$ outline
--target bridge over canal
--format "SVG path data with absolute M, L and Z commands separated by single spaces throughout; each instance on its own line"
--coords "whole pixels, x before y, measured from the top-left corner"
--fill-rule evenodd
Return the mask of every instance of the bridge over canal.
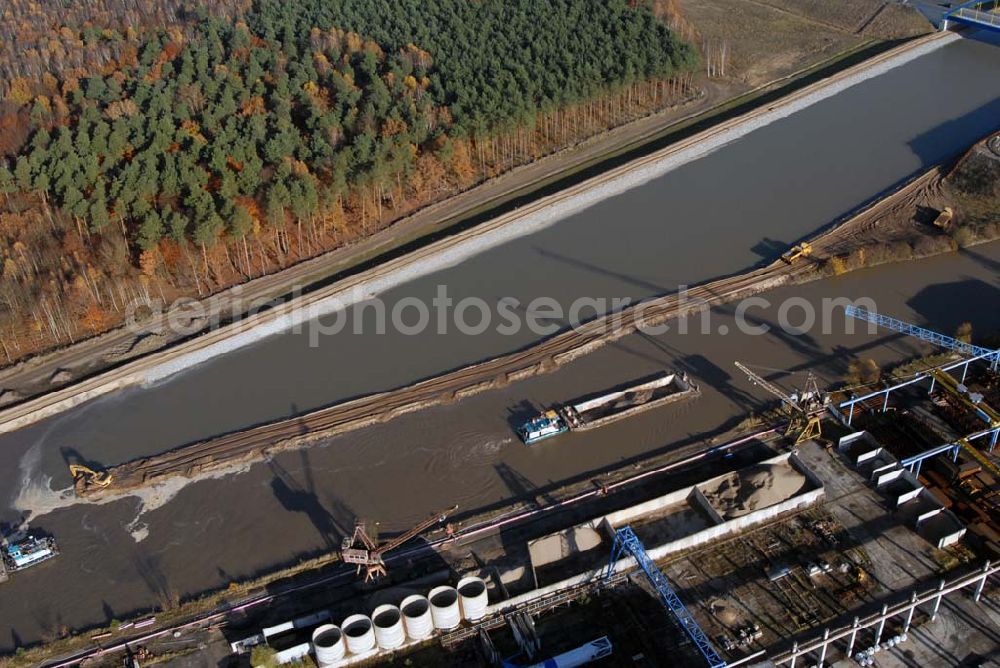
M 1000 32 L 1000 0 L 973 0 L 960 5 L 944 14 L 942 28 L 947 29 L 953 24 L 958 24 Z

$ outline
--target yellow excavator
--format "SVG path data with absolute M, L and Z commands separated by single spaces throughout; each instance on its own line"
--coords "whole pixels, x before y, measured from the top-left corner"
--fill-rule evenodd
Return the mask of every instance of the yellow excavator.
M 81 464 L 69 464 L 69 471 L 73 479 L 78 493 L 89 488 L 107 488 L 112 482 L 113 478 L 111 474 L 103 471 L 99 472 Z
M 941 210 L 934 220 L 932 224 L 936 227 L 942 230 L 947 230 L 950 226 L 954 216 L 953 208 L 949 206 Z
M 781 256 L 781 259 L 788 264 L 792 264 L 796 259 L 810 257 L 813 252 L 812 246 L 807 242 L 802 242 L 794 246 Z

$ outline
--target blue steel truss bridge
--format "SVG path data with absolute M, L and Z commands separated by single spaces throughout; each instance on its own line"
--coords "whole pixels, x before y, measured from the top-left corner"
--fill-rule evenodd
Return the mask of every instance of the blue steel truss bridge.
M 944 14 L 943 28 L 947 29 L 951 24 L 958 24 L 1000 32 L 1000 0 L 972 0 L 952 9 Z

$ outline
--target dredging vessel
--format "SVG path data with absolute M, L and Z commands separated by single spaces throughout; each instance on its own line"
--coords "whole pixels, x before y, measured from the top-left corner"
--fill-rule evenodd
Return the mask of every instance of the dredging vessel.
M 665 404 L 695 397 L 700 394 L 700 390 L 685 373 L 665 372 L 651 378 L 647 377 L 590 397 L 585 397 L 569 404 L 550 409 L 528 421 L 516 430 L 526 446 L 570 430 L 579 431 L 595 428 Z

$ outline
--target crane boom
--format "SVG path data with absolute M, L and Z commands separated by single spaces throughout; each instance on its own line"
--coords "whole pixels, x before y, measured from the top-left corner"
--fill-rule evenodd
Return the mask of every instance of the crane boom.
M 341 560 L 347 563 L 356 565 L 359 573 L 364 569 L 366 582 L 377 577 L 386 575 L 386 567 L 383 555 L 405 543 L 420 534 L 435 523 L 444 522 L 448 516 L 458 508 L 457 504 L 448 510 L 436 513 L 399 536 L 380 544 L 368 534 L 365 520 L 358 520 L 355 525 L 355 529 L 352 536 L 345 537 L 340 553 Z
M 737 360 L 734 365 L 746 374 L 751 382 L 761 387 L 778 398 L 793 410 L 800 413 L 804 412 L 803 408 L 780 388 L 765 379 Z
M 812 373 L 808 374 L 805 389 L 792 395 L 788 394 L 776 385 L 768 381 L 737 360 L 734 365 L 746 374 L 751 382 L 761 387 L 778 398 L 791 409 L 792 416 L 785 434 L 789 438 L 794 437 L 796 445 L 808 440 L 822 436 L 821 418 L 818 414 L 814 414 L 814 410 L 824 403 L 824 398 Z
M 449 509 L 435 514 L 431 516 L 423 522 L 415 526 L 406 532 L 395 538 L 379 546 L 375 551 L 381 555 L 396 548 L 418 535 L 434 524 L 444 522 L 447 517 L 459 507 L 456 505 Z
M 861 320 L 917 338 L 956 352 L 989 361 L 992 369 L 996 370 L 1000 361 L 1000 350 L 992 350 L 953 338 L 928 329 L 919 327 L 898 319 L 876 313 L 849 304 L 845 309 L 846 315 Z M 993 428 L 1000 426 L 1000 413 L 981 400 L 974 400 L 969 394 L 967 389 L 949 374 L 939 369 L 932 369 L 928 374 L 951 395 L 976 414 Z M 1000 475 L 1000 468 L 973 446 L 968 438 L 962 438 L 957 441 L 964 451 L 995 475 Z
M 609 577 L 615 573 L 616 563 L 625 554 L 631 555 L 650 583 L 656 589 L 662 603 L 674 616 L 679 625 L 687 634 L 704 659 L 709 668 L 725 668 L 727 664 L 718 653 L 700 625 L 684 604 L 671 585 L 668 579 L 648 554 L 643 544 L 629 525 L 616 530 L 611 556 L 605 577 Z

